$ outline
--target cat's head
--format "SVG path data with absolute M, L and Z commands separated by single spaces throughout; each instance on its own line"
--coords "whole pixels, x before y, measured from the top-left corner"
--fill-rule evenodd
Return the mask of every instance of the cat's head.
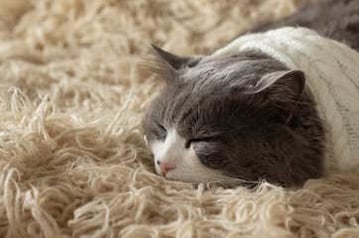
M 145 138 L 154 158 L 154 163 L 157 173 L 169 179 L 198 183 L 236 181 L 256 181 L 264 179 L 275 183 L 287 185 L 302 183 L 304 178 L 313 177 L 318 172 L 320 165 L 316 162 L 306 165 L 301 165 L 301 157 L 311 155 L 307 148 L 309 143 L 305 135 L 298 133 L 294 127 L 302 123 L 297 114 L 300 102 L 311 103 L 304 99 L 305 78 L 303 72 L 289 69 L 279 62 L 258 52 L 246 52 L 230 56 L 216 57 L 211 56 L 195 57 L 179 57 L 154 46 L 158 60 L 161 77 L 165 80 L 165 87 L 149 107 L 144 119 Z M 313 113 L 311 104 L 307 113 Z M 291 169 L 297 169 L 298 177 Z

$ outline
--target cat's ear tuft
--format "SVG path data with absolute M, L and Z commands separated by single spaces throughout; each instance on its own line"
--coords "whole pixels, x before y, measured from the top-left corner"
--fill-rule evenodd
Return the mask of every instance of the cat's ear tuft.
M 189 62 L 190 58 L 178 56 L 162 49 L 157 46 L 153 44 L 151 44 L 152 47 L 155 53 L 158 57 L 169 65 L 172 69 L 177 70 L 184 66 Z
M 189 57 L 179 56 L 164 50 L 153 44 L 151 44 L 152 47 L 155 53 L 159 58 L 160 59 L 168 64 L 172 69 L 177 70 L 184 67 L 188 67 L 190 68 L 195 66 L 201 61 L 202 57 L 198 56 L 193 57 Z
M 165 51 L 153 44 L 151 44 L 151 50 L 150 54 L 146 55 L 147 56 L 142 57 L 140 66 L 144 73 L 155 74 L 159 75 L 161 79 L 163 79 L 168 83 L 175 81 L 177 77 L 177 72 L 176 74 L 177 69 L 173 66 L 178 65 L 179 65 L 179 57 L 176 56 L 170 53 Z

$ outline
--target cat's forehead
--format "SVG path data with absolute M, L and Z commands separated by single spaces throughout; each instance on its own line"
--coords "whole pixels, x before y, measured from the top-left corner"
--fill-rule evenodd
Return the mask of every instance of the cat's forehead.
M 209 57 L 205 57 L 194 67 L 188 68 L 187 72 L 188 71 L 191 71 L 201 73 L 206 72 L 208 71 L 213 73 L 217 72 L 238 71 L 253 71 L 251 65 L 252 67 L 255 63 L 254 61 L 242 58 L 243 57 L 217 57 L 207 56 Z
M 245 83 L 247 80 L 251 81 L 260 77 L 268 70 L 266 65 L 261 63 L 262 60 L 258 59 L 256 60 L 240 57 L 205 57 L 194 67 L 186 68 L 181 71 L 179 75 L 181 82 L 196 84 L 201 84 L 205 81 L 211 82 L 212 85 L 221 84 L 224 82 L 222 81 L 229 82 L 234 80 L 236 81 L 241 80 L 241 83 Z
M 238 111 L 245 112 L 251 107 L 251 113 L 247 113 L 249 118 L 252 115 L 257 114 L 257 110 L 252 110 L 254 108 L 262 108 L 262 100 L 254 100 L 259 97 L 244 92 L 250 89 L 263 75 L 278 71 L 284 67 L 275 61 L 261 56 L 261 58 L 256 58 L 230 57 L 213 59 L 204 57 L 198 64 L 193 67 L 188 67 L 184 68 L 179 71 L 176 79 L 167 81 L 167 85 L 153 105 L 154 114 L 168 122 L 179 121 L 189 121 L 194 118 L 202 118 L 205 123 L 219 124 L 220 119 L 225 113 L 232 114 L 234 109 Z M 189 123 L 188 129 L 193 124 Z

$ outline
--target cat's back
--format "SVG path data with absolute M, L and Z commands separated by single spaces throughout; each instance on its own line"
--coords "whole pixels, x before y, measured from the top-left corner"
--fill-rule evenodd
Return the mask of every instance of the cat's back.
M 319 109 L 321 118 L 325 125 L 330 143 L 325 146 L 330 155 L 326 162 L 327 171 L 338 169 L 345 171 L 358 168 L 358 163 L 355 155 L 359 153 L 359 128 L 357 122 L 359 118 L 358 94 L 359 78 L 358 64 L 359 60 L 359 18 L 359 0 L 324 0 L 301 8 L 295 14 L 274 23 L 268 23 L 252 30 L 252 32 L 277 32 L 279 38 L 288 39 L 284 43 L 289 42 L 287 48 L 283 50 L 292 60 L 296 60 L 295 67 L 304 71 L 306 75 L 307 85 L 309 85 Z M 306 28 L 312 29 L 313 38 L 306 37 Z M 328 38 L 341 42 L 358 52 L 353 51 L 347 47 L 327 39 Z M 290 41 L 291 32 L 285 29 L 291 29 L 298 34 Z M 271 37 L 271 44 L 278 44 L 277 39 Z M 305 27 L 303 28 L 288 28 L 284 26 Z M 308 57 L 302 60 L 303 55 Z
M 300 26 L 312 29 L 324 36 L 340 41 L 359 51 L 359 0 L 322 0 L 320 1 L 315 1 L 315 3 L 306 5 L 301 8 L 294 14 L 282 20 L 272 23 L 266 23 L 255 28 L 250 32 L 259 32 L 283 26 Z

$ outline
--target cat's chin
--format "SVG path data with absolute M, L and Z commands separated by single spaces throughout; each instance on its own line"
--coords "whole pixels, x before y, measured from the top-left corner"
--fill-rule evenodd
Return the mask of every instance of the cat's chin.
M 218 175 L 206 176 L 207 177 L 189 176 L 183 176 L 184 174 L 183 173 L 179 173 L 176 171 L 170 171 L 164 176 L 163 177 L 169 180 L 195 184 L 204 184 L 208 187 L 218 186 L 225 187 L 245 186 L 251 186 L 251 187 L 256 185 L 259 183 L 256 181 L 249 181 L 237 178 L 230 177 L 222 175 L 223 174 L 218 173 Z

